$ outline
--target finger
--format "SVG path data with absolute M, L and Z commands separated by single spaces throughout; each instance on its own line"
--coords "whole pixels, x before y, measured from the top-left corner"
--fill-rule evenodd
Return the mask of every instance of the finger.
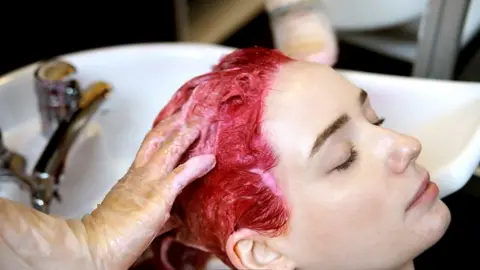
M 170 217 L 167 222 L 163 225 L 157 235 L 158 236 L 159 236 L 168 232 L 174 229 L 179 227 L 179 221 L 174 218 L 175 217 Z
M 152 129 L 162 128 L 160 127 L 168 125 L 171 123 L 179 120 L 180 116 L 180 113 L 175 113 L 165 118 L 156 124 Z
M 162 216 L 162 227 L 167 220 L 171 204 L 183 187 L 194 179 L 203 176 L 215 166 L 215 157 L 212 155 L 202 155 L 191 158 L 183 164 L 179 166 L 167 175 L 163 176 L 156 174 L 152 174 L 150 170 L 137 171 L 124 177 L 126 179 L 117 183 L 108 194 L 96 210 L 108 211 L 119 213 L 123 212 L 130 216 L 149 217 L 150 220 L 154 216 Z M 162 213 L 157 213 L 160 208 Z M 166 204 L 169 207 L 165 208 Z M 150 212 L 155 211 L 155 213 Z
M 140 148 L 133 163 L 133 167 L 136 168 L 143 166 L 147 163 L 158 148 L 160 148 L 164 141 L 166 141 L 174 132 L 179 127 L 180 123 L 178 114 L 175 114 L 159 123 L 156 127 L 149 131 L 144 139 Z
M 178 163 L 180 158 L 192 144 L 200 135 L 200 130 L 197 124 L 194 124 L 189 126 L 184 126 L 173 135 L 165 141 L 160 150 L 156 152 L 150 160 L 150 164 L 157 167 L 159 169 L 164 172 L 169 172 L 175 168 Z
M 163 201 L 168 203 L 172 203 L 178 195 L 183 189 L 186 186 L 196 179 L 197 179 L 202 177 L 214 168 L 216 164 L 216 160 L 214 155 L 209 154 L 205 155 L 197 156 L 191 158 L 183 164 L 174 169 L 164 180 L 162 184 L 162 189 L 163 189 L 160 193 L 164 195 Z M 169 205 L 167 207 L 168 211 L 170 211 Z

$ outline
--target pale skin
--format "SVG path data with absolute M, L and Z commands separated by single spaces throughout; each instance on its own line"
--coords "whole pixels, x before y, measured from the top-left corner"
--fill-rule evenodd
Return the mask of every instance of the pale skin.
M 61 218 L 47 215 L 8 200 L 0 199 L 0 268 L 5 270 L 36 269 L 128 269 L 137 259 L 157 235 L 168 230 L 174 226 L 169 217 L 170 208 L 175 198 L 188 183 L 204 175 L 215 166 L 215 158 L 211 155 L 197 156 L 176 167 L 180 157 L 199 135 L 199 123 L 181 123 L 176 116 L 172 116 L 150 131 L 143 142 L 129 171 L 111 190 L 97 209 L 80 220 L 65 220 Z
M 440 239 L 450 223 L 450 213 L 445 204 L 436 197 L 412 208 L 408 207 L 418 190 L 427 171 L 415 162 L 421 150 L 421 143 L 414 138 L 375 125 L 380 118 L 372 108 L 368 97 L 360 101 L 361 89 L 350 83 L 328 66 L 304 62 L 293 62 L 282 66 L 274 78 L 272 89 L 267 98 L 263 126 L 263 131 L 279 157 L 279 163 L 273 170 L 280 190 L 291 211 L 288 226 L 282 235 L 272 238 L 258 232 L 247 230 L 237 231 L 230 236 L 226 248 L 230 260 L 238 269 L 333 269 L 338 270 L 413 269 L 413 259 Z M 312 148 L 319 134 L 343 114 L 347 115 L 349 120 L 326 140 L 317 150 L 312 152 Z

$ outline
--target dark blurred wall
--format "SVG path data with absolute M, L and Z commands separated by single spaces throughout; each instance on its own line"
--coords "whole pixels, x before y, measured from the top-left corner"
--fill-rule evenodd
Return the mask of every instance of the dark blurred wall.
M 105 46 L 130 43 L 170 41 L 175 40 L 175 32 L 173 6 L 173 2 L 166 0 L 151 1 L 105 2 L 64 1 L 61 6 L 51 3 L 31 3 L 13 4 L 11 8 L 2 8 L 2 16 L 0 16 L 0 75 L 8 71 L 39 60 L 70 52 Z

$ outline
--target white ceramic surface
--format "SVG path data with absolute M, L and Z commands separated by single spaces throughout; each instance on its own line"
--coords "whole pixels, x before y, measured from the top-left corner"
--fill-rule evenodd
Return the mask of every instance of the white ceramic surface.
M 65 179 L 59 188 L 64 200 L 61 204 L 53 203 L 52 213 L 67 217 L 79 217 L 92 210 L 119 178 L 125 173 L 153 119 L 178 87 L 192 77 L 208 71 L 222 55 L 231 52 L 230 48 L 209 45 L 189 44 L 144 44 L 100 49 L 67 55 L 62 58 L 72 63 L 78 68 L 80 81 L 84 85 L 95 80 L 105 80 L 114 85 L 114 93 L 92 120 L 67 159 Z M 480 85 L 471 83 L 446 82 L 343 71 L 345 76 L 370 93 L 373 105 L 381 116 L 386 116 L 385 126 L 417 137 L 422 141 L 424 149 L 419 159 L 431 172 L 433 180 L 439 184 L 442 197 L 458 190 L 466 183 L 480 160 Z M 25 155 L 31 167 L 45 144 L 45 140 L 40 137 L 36 100 L 33 90 L 32 75 L 35 65 L 31 65 L 0 78 L 0 123 L 8 147 Z M 0 195 L 28 203 L 28 196 L 13 185 L 0 185 Z
M 419 17 L 426 8 L 428 1 L 424 0 L 351 0 L 320 0 L 323 4 L 327 13 L 331 19 L 334 26 L 340 30 L 369 30 L 383 28 L 398 25 Z
M 341 25 L 337 25 L 337 30 L 351 30 L 351 31 L 338 34 L 340 39 L 385 55 L 410 62 L 415 62 L 417 51 L 417 38 L 420 25 L 421 16 L 417 16 L 417 18 L 399 26 L 396 22 L 397 27 L 388 31 L 371 31 L 365 32 L 361 27 L 357 28 L 346 28 L 342 29 Z M 464 48 L 474 37 L 477 34 L 480 27 L 480 0 L 471 0 L 470 6 L 466 16 L 463 30 L 461 36 L 461 47 Z M 389 12 L 396 12 L 392 10 L 388 11 L 384 7 L 380 9 L 385 15 Z M 334 21 L 341 18 L 336 18 L 337 15 L 332 14 L 332 20 Z M 417 8 L 420 8 L 420 2 L 426 2 L 423 0 L 416 2 Z M 341 5 L 334 0 L 331 1 L 336 5 Z M 341 10 L 338 10 L 338 16 L 341 16 Z M 362 17 L 367 21 L 371 18 Z M 338 2 L 350 1 L 351 0 L 342 0 Z M 373 16 L 372 21 L 378 18 Z M 355 12 L 353 7 L 350 12 Z M 403 1 L 397 1 L 399 4 Z M 377 26 L 381 27 L 382 23 Z

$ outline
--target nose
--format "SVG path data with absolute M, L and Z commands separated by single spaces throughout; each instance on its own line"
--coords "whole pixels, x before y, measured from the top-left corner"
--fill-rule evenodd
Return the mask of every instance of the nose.
M 394 133 L 394 142 L 392 146 L 391 152 L 388 159 L 388 164 L 391 170 L 395 173 L 401 173 L 405 171 L 418 157 L 421 151 L 422 147 L 421 143 L 415 138 L 402 134 Z

